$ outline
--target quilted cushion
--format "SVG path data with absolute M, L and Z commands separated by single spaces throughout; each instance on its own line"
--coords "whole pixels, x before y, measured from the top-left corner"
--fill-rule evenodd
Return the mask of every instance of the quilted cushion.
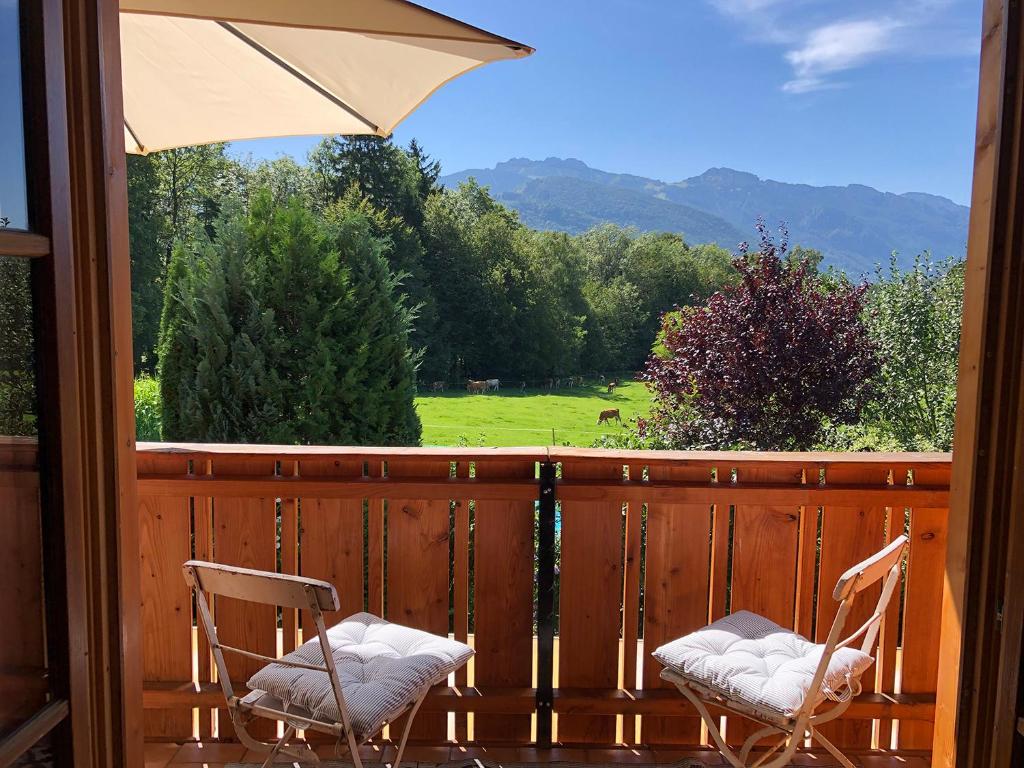
M 732 699 L 790 716 L 802 705 L 808 693 L 824 647 L 751 612 L 738 611 L 706 627 L 662 646 L 652 653 L 656 659 L 682 676 Z M 858 679 L 873 662 L 872 657 L 856 649 L 844 648 L 835 652 L 830 661 L 822 686 L 823 690 L 837 691 L 849 681 Z
M 327 633 L 353 730 L 361 737 L 374 735 L 386 721 L 401 713 L 403 709 L 433 685 L 445 681 L 448 675 L 468 660 L 474 651 L 465 644 L 387 621 L 367 613 L 358 613 L 343 620 L 329 629 Z M 340 722 L 341 718 L 327 673 L 290 667 L 272 662 L 248 679 L 249 688 L 278 698 L 287 706 L 296 706 L 312 713 L 316 718 Z M 324 664 L 319 639 L 314 638 L 282 658 L 312 664 Z

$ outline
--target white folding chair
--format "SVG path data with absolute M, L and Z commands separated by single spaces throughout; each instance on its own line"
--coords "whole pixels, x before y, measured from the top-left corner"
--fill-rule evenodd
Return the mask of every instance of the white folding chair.
M 840 604 L 825 644 L 817 644 L 758 615 L 743 610 L 658 648 L 653 654 L 664 666 L 660 676 L 676 685 L 698 710 L 719 750 L 733 768 L 778 768 L 787 764 L 806 737 L 818 742 L 845 768 L 855 768 L 848 758 L 820 732 L 819 726 L 840 717 L 861 690 L 860 677 L 872 664 L 881 620 L 900 579 L 902 560 L 909 545 L 906 536 L 900 536 L 878 553 L 848 570 L 840 578 L 832 596 Z M 762 726 L 745 740 L 738 754 L 726 743 L 708 704 L 754 721 Z M 853 633 L 843 638 L 846 622 L 857 595 L 884 578 L 881 594 L 870 617 Z M 774 736 L 769 748 L 748 765 L 755 744 Z M 859 650 L 850 645 L 863 635 Z
M 339 610 L 338 595 L 330 582 L 199 561 L 187 561 L 183 567 L 185 579 L 195 594 L 199 617 L 207 634 L 232 724 L 242 744 L 268 756 L 262 766 L 269 767 L 279 753 L 301 761 L 320 762 L 314 751 L 288 745 L 298 730 L 323 732 L 347 743 L 355 768 L 363 768 L 357 747 L 378 734 L 385 724 L 407 715 L 394 764 L 399 767 L 413 720 L 430 687 L 447 679 L 448 674 L 464 664 L 474 651 L 462 643 L 388 622 L 369 614 L 355 614 L 327 630 L 322 612 Z M 318 635 L 280 660 L 220 642 L 206 593 L 244 601 L 310 611 Z M 235 693 L 223 653 L 227 652 L 269 663 L 248 680 L 249 694 L 241 697 Z M 274 743 L 260 741 L 251 735 L 247 727 L 257 717 L 285 723 L 283 735 Z M 346 673 L 339 676 L 339 665 Z

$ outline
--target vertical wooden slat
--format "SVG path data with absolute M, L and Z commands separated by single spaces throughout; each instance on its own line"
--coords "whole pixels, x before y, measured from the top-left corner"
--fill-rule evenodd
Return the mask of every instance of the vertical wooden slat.
M 302 575 L 327 581 L 335 586 L 339 597 L 340 610 L 324 612 L 324 622 L 328 628 L 346 617 L 363 610 L 364 599 L 363 582 L 363 503 L 361 499 L 327 499 L 303 497 L 299 501 L 301 520 L 298 536 L 301 558 L 299 565 Z M 301 477 L 339 477 L 357 479 L 363 476 L 363 463 L 361 459 L 349 459 L 344 460 L 331 458 L 302 460 L 297 469 Z M 303 639 L 307 641 L 316 637 L 316 628 L 308 611 L 301 611 L 300 623 Z M 332 740 L 325 735 L 312 732 L 305 735 L 309 741 L 326 743 Z
M 620 686 L 628 691 L 637 687 L 637 657 L 639 634 L 640 583 L 643 505 L 637 501 L 627 505 L 624 536 L 623 601 L 622 630 L 622 679 Z M 637 717 L 625 714 L 622 726 L 622 744 L 634 744 L 637 740 Z M 629 480 L 643 481 L 644 465 L 636 462 L 628 467 Z
M 736 505 L 733 528 L 730 611 L 748 610 L 766 617 L 784 627 L 792 628 L 795 622 L 797 561 L 801 511 L 799 507 L 768 505 Z M 737 481 L 799 485 L 803 483 L 803 467 L 744 464 L 737 469 Z M 730 743 L 741 743 L 756 727 L 743 718 L 731 717 L 727 719 L 727 737 Z
M 887 608 L 879 629 L 879 655 L 876 665 L 875 690 L 890 694 L 895 692 L 898 647 L 901 618 L 901 603 L 905 579 L 902 578 Z M 887 508 L 886 544 L 905 532 L 906 524 L 906 511 L 903 507 L 893 508 Z M 877 738 L 877 747 L 884 749 L 891 748 L 895 722 L 891 719 L 882 719 L 878 721 Z M 892 484 L 906 484 L 907 472 L 905 468 L 894 467 L 891 479 Z
M 885 542 L 886 512 L 885 507 L 868 507 L 857 504 L 857 492 L 851 492 L 849 505 L 825 507 L 822 514 L 819 590 L 815 642 L 825 642 L 839 606 L 833 598 L 833 590 L 840 576 L 849 568 L 881 549 Z M 844 720 L 822 726 L 822 732 L 838 746 L 852 748 L 871 748 L 872 722 L 868 720 Z M 832 466 L 826 470 L 825 484 L 837 484 L 883 486 L 888 484 L 889 468 L 884 466 L 867 468 Z M 859 627 L 871 616 L 881 592 L 881 583 L 861 592 L 853 605 L 845 626 L 847 635 Z M 863 676 L 861 681 L 864 691 L 873 691 L 875 672 L 873 668 Z
M 444 636 L 449 632 L 449 569 L 450 501 L 443 500 L 390 499 L 388 503 L 387 530 L 387 619 L 392 621 Z M 450 475 L 449 461 L 409 460 L 399 458 L 388 461 L 388 476 L 397 479 L 447 479 Z M 441 743 L 447 739 L 447 717 L 445 713 L 420 713 L 413 726 L 411 737 Z M 404 725 L 404 718 L 392 726 L 392 734 Z
M 190 558 L 190 505 L 188 496 L 140 496 L 139 501 L 141 564 L 141 610 L 143 673 L 146 681 L 179 682 L 192 679 L 192 618 L 191 595 L 182 575 L 182 564 Z M 145 733 L 148 738 L 189 738 L 192 733 L 192 712 L 185 708 L 178 710 L 147 710 L 145 714 Z M 139 471 L 143 473 L 187 474 L 188 460 L 179 456 L 140 455 L 138 459 Z
M 616 688 L 618 681 L 619 639 L 621 623 L 620 606 L 622 591 L 621 563 L 623 555 L 621 503 L 613 500 L 599 503 L 563 502 L 561 517 L 561 563 L 559 583 L 559 632 L 558 655 L 560 688 Z M 615 737 L 616 717 L 611 716 L 559 714 L 558 735 L 561 742 L 612 743 Z M 567 461 L 562 464 L 563 478 L 568 479 L 622 479 L 622 463 L 590 461 Z
M 195 560 L 213 561 L 213 531 L 212 500 L 208 497 L 193 497 L 193 543 Z M 193 623 L 196 640 L 197 668 L 197 681 L 201 683 L 215 682 L 215 672 L 209 640 L 197 616 L 193 615 Z M 206 708 L 198 708 L 198 731 L 200 739 L 210 739 L 214 733 L 214 718 L 220 716 L 227 717 L 227 711 L 223 709 L 219 710 Z M 197 459 L 193 461 L 192 472 L 197 475 L 210 475 L 212 471 L 212 463 L 207 459 Z M 216 621 L 216 604 L 210 606 Z
M 461 499 L 455 502 L 453 540 L 453 637 L 460 642 L 469 643 L 470 567 L 469 563 L 470 535 L 470 500 Z M 468 741 L 468 713 L 456 712 L 454 716 L 454 738 L 461 743 Z M 468 664 L 459 668 L 455 674 L 455 685 L 465 687 L 468 683 Z M 468 478 L 470 474 L 470 461 L 459 461 L 456 467 L 456 476 L 460 478 Z
M 645 689 L 674 687 L 659 678 L 661 666 L 651 658 L 651 653 L 662 644 L 706 625 L 709 610 L 712 504 L 649 504 L 647 514 L 646 570 L 644 601 L 644 639 L 643 684 Z M 642 720 L 642 739 L 645 744 L 699 744 L 701 739 L 701 721 L 699 717 L 676 718 L 644 716 Z M 651 466 L 650 481 L 710 482 L 711 467 L 673 466 Z
M 367 598 L 368 603 L 365 609 L 370 613 L 383 617 L 385 616 L 384 592 L 384 538 L 385 534 L 384 515 L 384 501 L 380 498 L 367 500 L 367 545 L 365 555 L 366 560 Z M 383 462 L 379 460 L 372 460 L 367 463 L 367 475 L 371 478 L 379 478 L 383 476 Z
M 299 540 L 298 517 L 299 500 L 294 498 L 282 498 L 281 504 L 280 560 L 282 574 L 299 575 Z M 300 620 L 300 611 L 292 608 L 281 608 L 281 647 L 282 655 L 292 652 L 298 645 L 298 631 Z M 299 474 L 298 462 L 291 460 L 282 460 L 280 469 L 281 475 L 293 477 Z
M 214 497 L 214 553 L 216 562 L 268 571 L 276 571 L 276 500 L 272 498 L 238 498 Z M 276 610 L 274 606 L 253 604 L 218 596 L 216 600 L 217 635 L 223 643 L 272 657 L 276 655 Z M 211 464 L 215 476 L 219 474 L 268 476 L 274 474 L 276 461 L 265 458 L 253 459 L 216 457 Z M 241 685 L 263 665 L 259 661 L 228 653 L 226 661 L 233 682 Z M 276 730 L 273 723 L 253 723 L 251 732 L 263 738 L 271 738 Z M 219 719 L 220 736 L 224 737 L 233 730 L 223 713 Z
M 939 636 L 948 526 L 948 509 L 915 508 L 911 510 L 910 544 L 903 629 L 901 691 L 905 693 L 935 693 L 938 671 Z M 901 722 L 899 728 L 899 747 L 909 749 L 928 749 L 932 742 L 932 723 Z M 949 467 L 936 468 L 916 468 L 914 474 L 914 484 L 935 485 L 948 484 L 950 477 Z
M 301 572 L 303 576 L 324 580 L 334 585 L 338 593 L 340 607 L 338 611 L 324 613 L 325 624 L 329 627 L 346 617 L 363 610 L 364 597 L 363 572 L 363 499 L 327 499 L 303 497 L 300 501 L 301 509 L 300 543 L 301 547 Z M 299 473 L 302 477 L 322 477 L 360 479 L 363 475 L 363 461 L 359 459 L 328 459 L 305 459 L 300 462 Z M 303 639 L 315 638 L 316 630 L 308 610 L 302 613 Z
M 474 592 L 475 684 L 482 689 L 530 687 L 532 675 L 534 528 L 534 501 L 489 501 L 477 500 L 475 507 L 475 588 Z M 528 743 L 530 738 L 530 715 L 493 715 L 477 714 L 474 719 L 474 737 L 477 741 Z M 532 479 L 536 472 L 534 462 L 488 462 L 477 463 L 476 473 L 477 479 Z

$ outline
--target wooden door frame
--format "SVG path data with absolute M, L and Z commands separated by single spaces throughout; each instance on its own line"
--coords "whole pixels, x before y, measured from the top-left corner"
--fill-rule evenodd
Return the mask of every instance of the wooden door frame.
M 993 767 L 1019 764 L 1022 756 L 1016 726 L 1024 615 L 1024 395 L 1024 113 L 1024 15 L 1019 0 L 985 0 L 983 15 L 979 99 L 953 461 L 948 555 L 944 595 L 933 757 L 933 766 Z
M 1020 47 L 1022 12 L 1018 0 L 985 0 L 978 123 L 966 283 L 947 571 L 935 737 L 936 765 L 1010 766 L 1024 609 L 1024 520 L 1024 476 L 1016 470 L 1024 458 L 1024 418 L 1020 409 L 1024 362 L 1019 343 L 1024 336 L 1024 259 L 1019 252 L 1024 202 L 1016 193 L 1023 183 L 1024 77 Z M 64 0 L 67 109 L 73 131 L 67 131 L 69 251 L 74 272 L 62 286 L 63 296 L 74 301 L 76 344 L 64 363 L 76 369 L 74 403 L 80 411 L 80 434 L 65 436 L 80 448 L 85 609 L 94 625 L 82 640 L 91 655 L 85 662 L 92 698 L 90 765 L 141 765 L 141 679 L 138 610 L 138 534 L 136 514 L 129 263 L 117 0 Z
M 27 62 L 27 80 L 38 88 L 45 84 L 45 106 L 40 106 L 29 129 L 39 134 L 45 131 L 46 157 L 29 168 L 31 197 L 39 216 L 40 233 L 50 239 L 50 256 L 39 260 L 46 271 L 38 332 L 52 386 L 40 391 L 41 465 L 52 468 L 41 489 L 43 500 L 59 516 L 62 529 L 68 644 L 66 677 L 74 765 L 101 768 L 143 765 L 142 682 L 139 624 L 140 589 L 134 428 L 130 271 L 117 0 L 39 0 L 41 22 L 32 36 L 37 53 Z

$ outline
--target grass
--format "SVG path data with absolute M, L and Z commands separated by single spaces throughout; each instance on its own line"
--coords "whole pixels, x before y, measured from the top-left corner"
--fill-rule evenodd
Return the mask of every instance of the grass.
M 620 433 L 625 428 L 616 422 L 598 426 L 597 419 L 602 410 L 618 407 L 624 424 L 633 418 L 648 413 L 650 395 L 644 385 L 636 382 L 625 382 L 611 394 L 597 384 L 551 392 L 547 390 L 510 388 L 494 393 L 471 395 L 464 391 L 420 394 L 415 400 L 423 427 L 423 446 L 519 446 L 558 445 L 589 446 L 603 435 Z

